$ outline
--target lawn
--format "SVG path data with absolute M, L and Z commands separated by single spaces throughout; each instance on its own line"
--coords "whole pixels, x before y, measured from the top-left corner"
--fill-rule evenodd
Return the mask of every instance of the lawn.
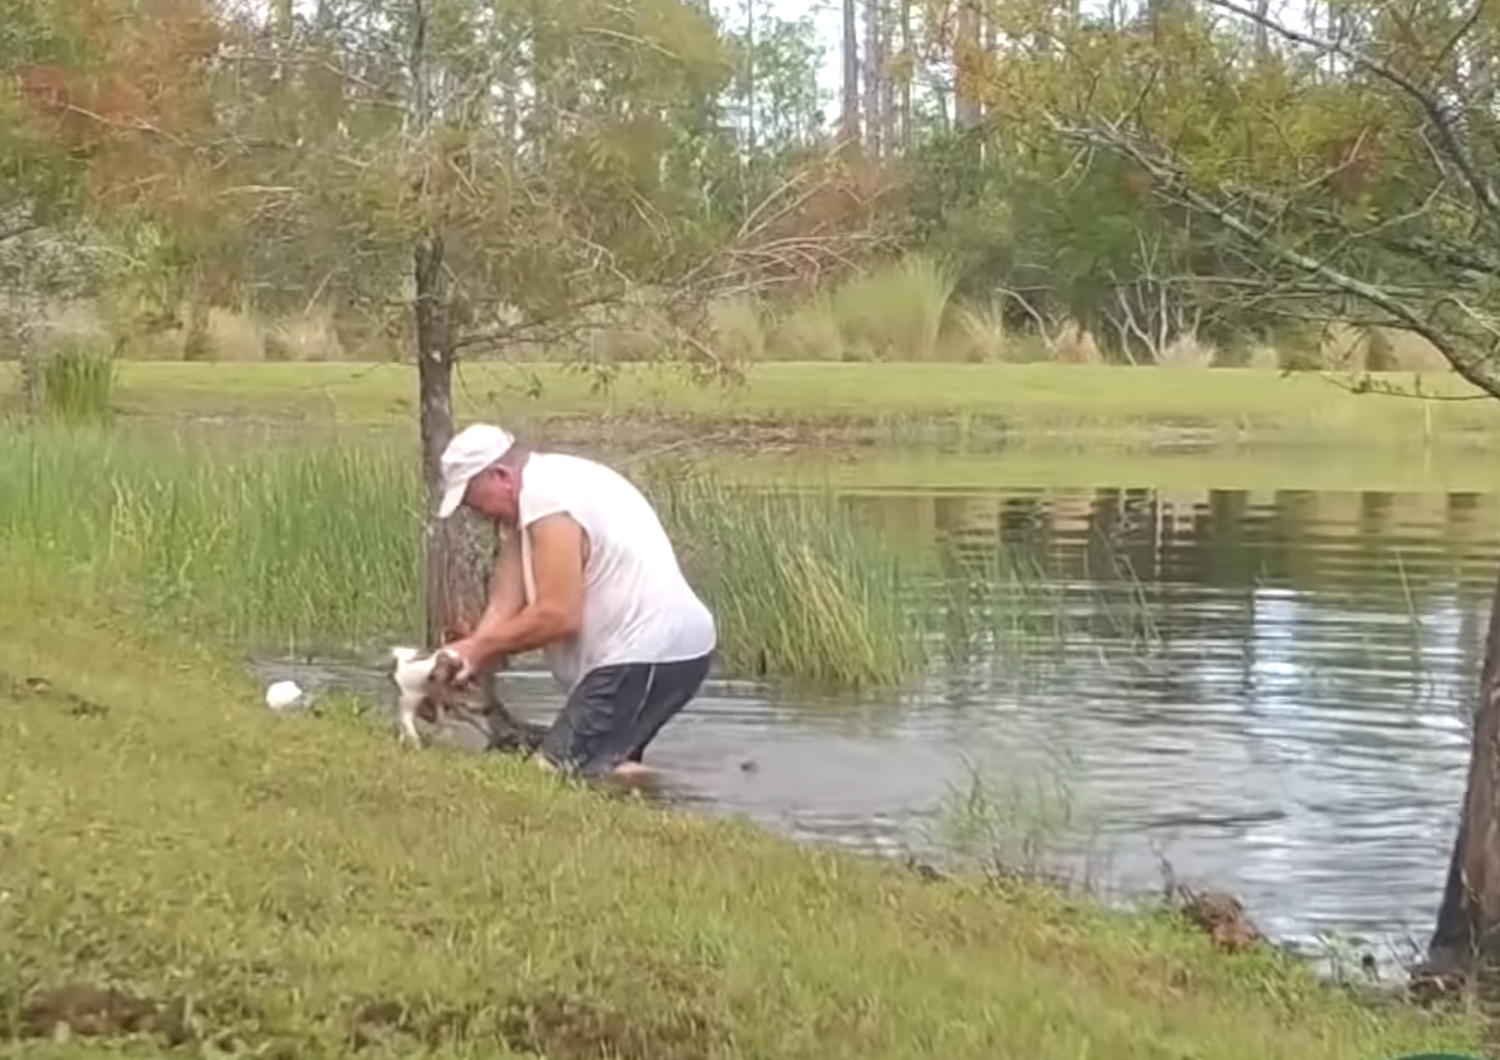
M 1283 957 L 1226 955 L 1163 917 L 1107 913 L 1042 890 L 932 881 L 847 854 L 795 845 L 744 826 L 567 789 L 519 765 L 401 749 L 387 733 L 344 712 L 297 718 L 272 715 L 213 636 L 151 641 L 128 609 L 113 610 L 13 553 L 0 564 L 0 759 L 0 1034 L 11 1057 L 79 1058 L 117 1047 L 140 1056 L 224 1052 L 298 1058 L 386 1056 L 819 1060 L 1072 1060 L 1099 1055 L 1116 1060 L 1377 1060 L 1416 1051 L 1475 1050 L 1471 1028 L 1395 1008 L 1363 1009 Z
M 593 389 L 598 377 L 556 365 L 491 364 L 463 367 L 455 399 L 462 419 L 481 415 L 525 423 L 580 416 L 628 420 L 685 419 L 702 429 L 738 425 L 874 423 L 892 429 L 903 422 L 945 420 L 962 430 L 1002 430 L 1013 439 L 1050 437 L 1078 443 L 1136 444 L 1171 440 L 1185 432 L 1238 441 L 1347 439 L 1383 449 L 1456 436 L 1485 436 L 1500 420 L 1500 411 L 1452 374 L 1386 373 L 1386 385 L 1440 395 L 1444 401 L 1349 392 L 1346 377 L 1308 373 L 1288 375 L 1257 369 L 1174 369 L 1045 364 L 1018 365 L 766 363 L 752 366 L 742 387 L 691 383 L 674 367 L 626 367 L 606 390 Z M 258 417 L 365 424 L 411 423 L 416 403 L 415 372 L 410 366 L 336 363 L 205 364 L 122 362 L 115 405 L 131 413 Z M 0 393 L 15 386 L 13 372 L 0 379 Z

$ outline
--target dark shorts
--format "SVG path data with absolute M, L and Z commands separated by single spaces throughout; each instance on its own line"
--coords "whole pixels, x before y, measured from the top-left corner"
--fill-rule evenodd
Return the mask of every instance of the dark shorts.
M 664 725 L 697 695 L 710 671 L 713 653 L 692 659 L 667 663 L 632 663 L 603 666 L 588 672 L 576 685 L 537 750 L 559 768 L 585 776 L 606 774 L 625 761 L 640 762 L 643 752 Z

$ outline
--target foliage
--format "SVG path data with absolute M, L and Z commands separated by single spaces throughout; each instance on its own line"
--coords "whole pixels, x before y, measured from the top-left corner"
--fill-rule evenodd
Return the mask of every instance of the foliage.
M 957 12 L 906 4 L 869 10 L 882 63 L 856 96 L 864 149 L 831 161 L 820 69 L 828 57 L 810 18 L 779 19 L 756 1 L 717 13 L 688 0 L 627 5 L 581 0 L 541 8 L 516 0 L 489 7 L 346 0 L 314 8 L 221 9 L 198 0 L 26 0 L 2 42 L 23 73 L 0 107 L 0 170 L 45 174 L 54 207 L 82 206 L 110 252 L 104 282 L 116 331 L 182 331 L 190 355 L 214 357 L 208 323 L 213 307 L 264 317 L 327 310 L 344 346 L 382 358 L 410 345 L 411 248 L 434 231 L 442 236 L 449 339 L 467 355 L 570 341 L 591 309 L 648 300 L 672 323 L 672 334 L 651 341 L 659 356 L 705 356 L 703 306 L 718 295 L 843 278 L 899 232 L 906 248 L 943 262 L 964 302 L 1002 317 L 1008 331 L 1057 335 L 1080 324 L 1111 360 L 1152 362 L 1187 340 L 1218 348 L 1237 364 L 1255 343 L 1305 341 L 1291 317 L 1343 318 L 1419 331 L 1437 327 L 1420 314 L 1356 312 L 1348 287 L 1309 289 L 1302 269 L 1247 256 L 1245 237 L 1189 200 L 1188 188 L 1273 224 L 1276 247 L 1357 277 L 1414 280 L 1445 290 L 1431 264 L 1409 267 L 1399 248 L 1468 230 L 1461 198 L 1416 211 L 1437 172 L 1416 138 L 1422 123 L 1391 83 L 1349 57 L 1306 58 L 1220 17 L 1225 4 L 1163 4 L 1085 16 L 1033 0 L 1005 0 Z M 1400 9 L 1340 5 L 1345 43 L 1407 62 L 1459 23 L 1424 0 Z M 1478 349 L 1484 328 L 1427 295 L 1444 328 Z M 1462 74 L 1431 45 L 1426 53 L 1434 85 Z M 1479 18 L 1455 50 L 1476 55 L 1489 22 Z M 1087 121 L 1092 115 L 1148 153 L 1138 158 Z M 1474 143 L 1484 116 L 1471 106 L 1464 117 Z M 921 343 L 902 341 L 896 355 L 926 356 Z
M 1125 182 L 1176 239 L 1206 240 L 1220 260 L 1198 260 L 1175 279 L 1180 287 L 1211 291 L 1243 313 L 1318 319 L 1351 319 L 1366 326 L 1403 328 L 1428 338 L 1474 384 L 1500 397 L 1495 267 L 1479 234 L 1493 231 L 1500 209 L 1482 174 L 1492 167 L 1494 113 L 1488 72 L 1497 20 L 1480 5 L 1469 12 L 1424 0 L 1398 5 L 1338 4 L 1339 39 L 1327 39 L 1228 0 L 1209 0 L 1203 5 L 1173 4 L 1126 22 L 1089 22 L 1046 5 L 1019 2 L 1001 7 L 1003 32 L 1017 43 L 983 69 L 989 103 L 1009 113 L 1037 149 Z
M 688 277 L 735 283 L 746 262 L 722 276 L 724 244 L 766 234 L 751 221 L 816 154 L 747 180 L 724 101 L 735 92 L 735 41 L 700 4 L 676 0 L 624 6 L 588 0 L 542 7 L 519 0 L 492 7 L 351 0 L 303 12 L 288 7 L 224 12 L 195 0 L 90 0 L 86 17 L 61 38 L 92 51 L 86 70 L 54 64 L 29 72 L 14 103 L 40 138 L 18 155 L 77 161 L 89 215 L 118 246 L 110 287 L 138 331 L 185 328 L 201 337 L 212 307 L 281 313 L 314 303 L 333 306 L 340 328 L 359 346 L 401 337 L 409 328 L 411 248 L 440 233 L 453 346 L 477 351 L 567 330 L 578 307 L 620 300 L 642 287 L 670 293 Z M 807 148 L 817 97 L 813 46 L 807 25 L 761 17 L 753 43 L 756 113 L 779 115 L 753 136 L 783 152 Z M 817 166 L 816 177 L 770 213 L 795 217 L 806 193 L 839 174 Z M 714 189 L 728 177 L 742 196 L 728 211 Z M 768 253 L 807 255 L 817 245 L 802 243 Z M 46 5 L 34 0 L 26 11 L 45 25 Z

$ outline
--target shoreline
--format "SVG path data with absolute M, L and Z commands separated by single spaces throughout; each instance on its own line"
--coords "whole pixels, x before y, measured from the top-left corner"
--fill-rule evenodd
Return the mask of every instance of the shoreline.
M 1191 902 L 1193 895 L 1210 897 L 1207 921 L 1196 925 L 1212 938 L 1217 930 L 1228 937 L 1231 951 L 1249 938 L 1307 965 L 1329 986 L 1354 987 L 1392 999 L 1409 989 L 1409 974 L 1424 961 L 1403 959 L 1392 951 L 1393 934 L 1379 944 L 1344 947 L 1335 952 L 1312 934 L 1281 934 L 1265 927 L 1257 912 L 1211 877 L 1194 877 L 1192 886 L 1181 884 L 1172 865 L 1163 862 L 1163 876 L 1157 886 L 1127 886 L 1094 876 L 1086 867 L 1080 873 L 1057 861 L 1023 867 L 1001 865 L 994 885 L 1014 883 L 1056 891 L 1065 900 L 1086 902 L 1129 916 L 1150 916 Z M 985 875 L 965 866 L 956 852 L 914 846 L 890 847 L 796 834 L 772 818 L 749 818 L 753 826 L 792 843 L 827 850 L 839 850 L 911 873 L 924 880 L 972 881 Z M 249 678 L 262 684 L 288 674 L 281 668 L 332 665 L 335 670 L 356 668 L 378 652 L 372 651 L 319 657 L 254 655 L 242 669 Z M 732 819 L 735 812 L 712 797 L 704 798 L 677 786 L 671 772 L 663 772 L 664 786 L 642 796 L 664 808 L 712 820 Z M 309 710 L 316 715 L 318 701 L 332 700 L 335 712 L 343 712 L 347 699 L 361 702 L 360 719 L 373 732 L 384 733 L 387 728 L 378 704 L 365 700 L 359 690 L 336 687 L 329 692 L 310 693 Z M 539 659 L 527 658 L 505 671 L 526 681 L 550 682 L 549 672 Z M 511 761 L 508 752 L 484 753 L 462 745 L 456 753 L 475 754 L 482 762 Z M 710 681 L 732 680 L 719 674 L 711 674 Z M 526 721 L 539 722 L 546 718 L 527 714 Z M 1357 984 L 1350 980 L 1351 973 L 1361 976 Z M 1223 907 L 1230 902 L 1237 908 L 1226 912 Z
M 215 643 L 144 632 L 127 613 L 78 608 L 80 588 L 21 566 L 4 572 L 15 590 L 0 610 L 0 765 L 7 771 L 8 903 L 0 904 L 0 986 L 23 1057 L 48 1018 L 77 1024 L 105 981 L 157 1016 L 188 1003 L 196 1014 L 185 1041 L 238 1040 L 313 1057 L 348 1056 L 350 1022 L 362 1025 L 377 1000 L 407 1014 L 380 1027 L 390 1043 L 450 1055 L 523 1055 L 520 1015 L 548 1027 L 545 1055 L 574 1057 L 577 1039 L 637 1057 L 744 1056 L 900 1060 L 926 1054 L 977 1060 L 1015 1049 L 1045 1060 L 1069 1060 L 1109 1043 L 1112 1055 L 1141 1060 L 1169 1051 L 1217 1060 L 1350 1060 L 1438 1049 L 1471 1050 L 1479 1032 L 1468 1016 L 1358 998 L 1281 953 L 1251 947 L 1232 954 L 1174 916 L 1120 912 L 1034 884 L 943 879 L 777 836 L 760 826 L 567 790 L 519 764 L 403 751 L 371 725 L 274 716 Z M 100 941 L 59 932 L 83 899 L 97 911 Z M 95 1018 L 95 1034 L 109 1040 L 122 1031 Z

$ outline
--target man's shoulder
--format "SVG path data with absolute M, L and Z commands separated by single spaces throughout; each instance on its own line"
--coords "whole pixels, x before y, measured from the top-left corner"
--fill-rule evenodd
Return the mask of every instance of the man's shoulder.
M 629 481 L 608 466 L 584 457 L 559 453 L 533 453 L 528 460 L 521 487 L 521 523 L 527 525 L 549 514 L 564 512 L 588 526 L 599 519 L 601 506 L 606 510 L 621 497 L 621 490 L 634 490 Z
M 571 483 L 592 484 L 606 481 L 629 483 L 619 472 L 601 462 L 575 454 L 547 452 L 532 454 L 528 461 L 527 476 L 531 477 L 535 471 L 533 481 L 545 490 L 557 486 L 565 488 Z
M 571 453 L 551 451 L 533 451 L 527 459 L 527 472 L 537 468 L 544 473 L 591 470 L 605 468 L 599 462 L 583 456 Z

